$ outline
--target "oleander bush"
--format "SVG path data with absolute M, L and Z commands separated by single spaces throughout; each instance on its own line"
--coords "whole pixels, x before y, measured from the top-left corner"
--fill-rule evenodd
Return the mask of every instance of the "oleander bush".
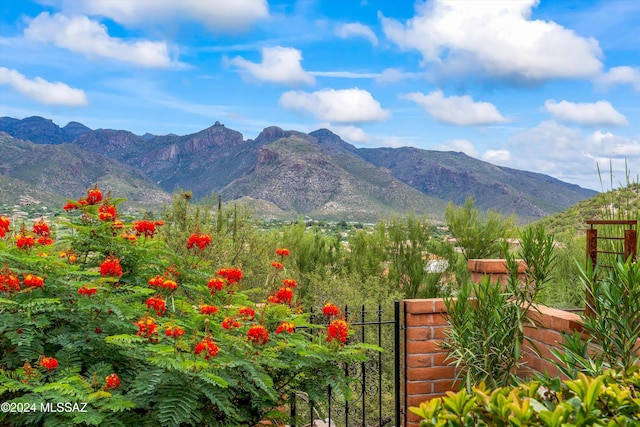
M 66 204 L 67 220 L 53 224 L 41 219 L 34 224 L 14 224 L 0 216 L 0 400 L 11 404 L 12 411 L 0 413 L 0 425 L 36 425 L 165 426 L 192 425 L 227 426 L 254 425 L 262 420 L 286 423 L 287 415 L 282 409 L 289 395 L 302 394 L 319 401 L 330 385 L 338 398 L 350 394 L 349 380 L 344 376 L 341 363 L 364 361 L 375 346 L 348 343 L 349 327 L 343 316 L 330 306 L 318 324 L 311 324 L 296 294 L 297 281 L 286 267 L 291 253 L 288 248 L 271 248 L 271 261 L 262 267 L 264 302 L 254 303 L 242 286 L 246 278 L 241 260 L 252 261 L 251 271 L 257 271 L 256 260 L 247 255 L 265 248 L 252 248 L 250 240 L 242 240 L 241 229 L 208 227 L 206 220 L 188 221 L 188 214 L 178 210 L 164 220 L 126 221 L 117 211 L 122 200 L 109 197 L 96 187 L 89 190 L 86 197 Z M 40 411 L 40 404 L 61 404 L 79 411 Z

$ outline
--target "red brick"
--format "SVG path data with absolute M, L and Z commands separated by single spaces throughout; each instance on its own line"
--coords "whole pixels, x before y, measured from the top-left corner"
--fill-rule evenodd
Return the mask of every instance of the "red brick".
M 434 300 L 434 312 L 439 313 L 446 313 L 448 312 L 447 307 L 443 299 L 439 298 Z
M 431 380 L 446 379 L 452 379 L 455 375 L 455 371 L 453 366 L 435 366 L 437 367 L 417 368 L 413 368 L 407 371 L 407 376 L 408 380 L 413 381 Z
M 423 313 L 421 314 L 406 314 L 406 320 L 405 324 L 407 327 L 418 326 L 428 326 L 432 324 L 430 318 L 433 315 L 430 313 Z
M 433 392 L 433 381 L 408 381 L 406 384 L 406 391 L 407 395 L 425 395 L 429 394 Z
M 421 327 L 408 327 L 406 330 L 406 339 L 412 341 L 416 341 L 427 340 L 432 339 L 434 334 L 432 330 L 436 327 L 423 326 Z
M 424 367 L 429 367 L 433 366 L 433 354 L 425 354 L 413 355 L 409 354 L 406 359 L 406 363 L 407 369 L 413 368 Z
M 431 393 L 427 394 L 413 395 L 408 395 L 407 398 L 407 406 L 419 406 L 419 404 L 428 400 L 433 397 Z
M 447 332 L 451 329 L 447 326 L 433 326 L 431 330 L 433 335 L 432 338 L 435 339 L 445 339 L 447 336 Z
M 449 361 L 451 360 L 446 360 L 447 358 L 448 353 L 444 352 L 440 352 L 438 353 L 434 353 L 433 356 L 433 365 L 436 366 L 449 366 Z
M 442 351 L 441 345 L 442 341 L 440 340 L 427 340 L 423 341 L 408 341 L 406 344 L 406 350 L 407 354 L 428 354 Z
M 540 330 L 539 336 L 539 340 L 543 343 L 549 346 L 554 347 L 559 347 L 558 343 L 562 343 L 562 337 L 561 333 L 554 330 L 548 329 Z
M 411 300 L 404 300 L 404 307 L 406 314 L 417 314 L 434 313 L 434 303 L 436 299 L 413 299 Z
M 445 380 L 433 380 L 433 393 L 440 393 L 448 391 L 459 391 L 463 384 L 461 380 L 454 381 L 449 379 Z

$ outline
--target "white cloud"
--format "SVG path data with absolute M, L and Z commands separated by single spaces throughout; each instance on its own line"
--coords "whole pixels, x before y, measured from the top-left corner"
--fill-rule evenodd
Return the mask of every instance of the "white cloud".
M 425 77 L 425 73 L 405 72 L 396 68 L 386 68 L 382 73 L 377 76 L 376 81 L 379 83 L 395 83 L 403 80 L 410 79 L 414 79 L 418 78 Z
M 482 159 L 490 163 L 501 165 L 507 165 L 511 160 L 511 154 L 508 150 L 504 149 L 495 150 L 489 149 L 482 155 Z
M 68 17 L 61 14 L 52 15 L 44 11 L 30 22 L 24 33 L 27 39 L 44 43 L 52 43 L 57 46 L 83 55 L 89 58 L 94 57 L 101 57 L 126 62 L 145 67 L 167 67 L 171 65 L 166 43 L 149 41 L 125 41 L 121 39 L 110 37 L 105 26 L 84 16 L 78 16 Z
M 373 138 L 365 133 L 364 130 L 358 127 L 351 125 L 342 126 L 338 125 L 327 124 L 321 127 L 329 128 L 333 133 L 340 136 L 344 140 L 350 143 L 355 144 L 370 144 Z
M 287 110 L 303 113 L 309 113 L 318 120 L 334 123 L 357 123 L 383 121 L 390 117 L 390 112 L 382 108 L 379 103 L 368 91 L 356 88 L 342 90 L 326 89 L 310 93 L 301 91 L 287 91 L 280 98 L 280 105 Z
M 340 25 L 336 30 L 336 34 L 341 38 L 345 39 L 351 37 L 361 37 L 367 39 L 372 45 L 377 46 L 378 40 L 376 36 L 372 30 L 367 26 L 360 23 L 349 23 Z
M 427 113 L 433 117 L 437 121 L 449 124 L 463 126 L 483 125 L 506 122 L 506 120 L 492 103 L 484 102 L 474 102 L 469 95 L 445 97 L 440 89 L 425 95 L 420 92 L 415 92 L 401 95 L 402 99 L 410 100 L 423 107 Z
M 381 20 L 385 35 L 403 49 L 417 49 L 422 55 L 425 63 L 433 63 L 440 66 L 443 73 L 480 74 L 495 77 L 506 77 L 521 81 L 539 81 L 552 78 L 592 77 L 600 71 L 602 64 L 599 59 L 601 51 L 595 39 L 582 37 L 570 30 L 552 21 L 531 20 L 532 7 L 537 6 L 539 0 L 499 0 L 489 1 L 467 0 L 450 1 L 444 0 L 433 0 L 417 4 L 415 16 L 405 23 L 381 16 Z
M 444 144 L 440 144 L 433 147 L 434 150 L 445 151 L 463 152 L 469 156 L 477 158 L 479 157 L 478 152 L 474 145 L 469 141 L 465 139 L 455 139 L 444 142 Z
M 372 73 L 367 73 L 347 71 L 310 71 L 309 74 L 313 76 L 324 77 L 338 78 L 355 79 L 368 79 L 377 78 L 380 74 Z
M 314 84 L 315 80 L 313 76 L 303 70 L 300 63 L 302 59 L 301 52 L 296 49 L 277 46 L 275 47 L 266 47 L 262 49 L 262 63 L 255 63 L 247 60 L 241 57 L 236 57 L 228 60 L 229 64 L 234 65 L 258 80 L 290 85 L 310 84 Z
M 564 100 L 557 102 L 552 99 L 547 99 L 544 105 L 546 110 L 553 116 L 561 121 L 590 126 L 623 125 L 627 125 L 628 121 L 626 117 L 613 108 L 613 107 L 608 101 L 602 100 L 592 103 L 575 103 Z
M 579 130 L 567 127 L 552 121 L 543 121 L 537 126 L 519 133 L 512 138 L 510 149 L 512 156 L 509 166 L 515 168 L 539 172 L 550 175 L 567 182 L 571 182 L 592 189 L 602 189 L 598 175 L 596 162 L 608 176 L 610 164 L 615 178 L 625 180 L 625 160 L 631 167 L 631 173 L 639 173 L 636 165 L 640 165 L 640 140 L 598 130 L 590 134 L 584 134 Z M 608 185 L 608 179 L 604 184 Z
M 88 100 L 84 91 L 69 86 L 60 82 L 50 82 L 45 80 L 40 77 L 35 77 L 32 81 L 16 70 L 0 67 L 0 84 L 7 84 L 23 95 L 42 104 L 49 105 L 72 106 L 84 106 L 88 105 Z
M 622 84 L 627 84 L 633 87 L 636 92 L 640 94 L 640 67 L 620 66 L 611 68 L 608 72 L 604 73 L 595 79 L 596 85 L 603 87 L 607 87 Z
M 169 23 L 177 21 L 196 21 L 214 31 L 237 32 L 247 29 L 256 22 L 269 16 L 267 0 L 158 0 L 57 0 L 65 12 L 77 14 L 97 15 L 110 18 L 119 23 L 129 26 L 147 26 L 162 23 Z

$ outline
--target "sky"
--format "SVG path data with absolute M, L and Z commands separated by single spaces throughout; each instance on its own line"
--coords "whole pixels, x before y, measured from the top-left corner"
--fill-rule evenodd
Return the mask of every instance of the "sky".
M 73 120 L 92 128 L 125 129 L 138 134 L 193 134 L 218 122 L 253 139 L 267 126 L 307 132 L 326 127 L 356 147 L 416 147 L 429 150 L 457 151 L 497 165 L 547 174 L 564 181 L 600 191 L 626 183 L 626 172 L 635 180 L 640 172 L 640 0 L 428 0 L 424 1 L 384 0 L 9 0 L 0 2 L 0 116 L 19 118 L 42 116 L 62 126 Z

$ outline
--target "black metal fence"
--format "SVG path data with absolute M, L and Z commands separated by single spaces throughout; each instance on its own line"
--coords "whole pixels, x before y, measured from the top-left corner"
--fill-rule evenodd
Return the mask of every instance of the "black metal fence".
M 350 342 L 359 342 L 377 345 L 382 348 L 382 352 L 372 352 L 368 361 L 342 366 L 344 372 L 351 380 L 352 394 L 349 399 L 338 397 L 330 387 L 327 391 L 326 396 L 321 402 L 310 402 L 305 395 L 293 395 L 290 403 L 291 427 L 401 427 L 400 394 L 400 371 L 401 367 L 400 334 L 400 303 L 395 301 L 393 317 L 386 316 L 381 306 L 373 310 L 367 310 L 364 305 L 356 311 L 345 305 L 344 313 L 355 333 L 349 337 Z M 315 313 L 311 313 L 311 321 L 313 324 Z

